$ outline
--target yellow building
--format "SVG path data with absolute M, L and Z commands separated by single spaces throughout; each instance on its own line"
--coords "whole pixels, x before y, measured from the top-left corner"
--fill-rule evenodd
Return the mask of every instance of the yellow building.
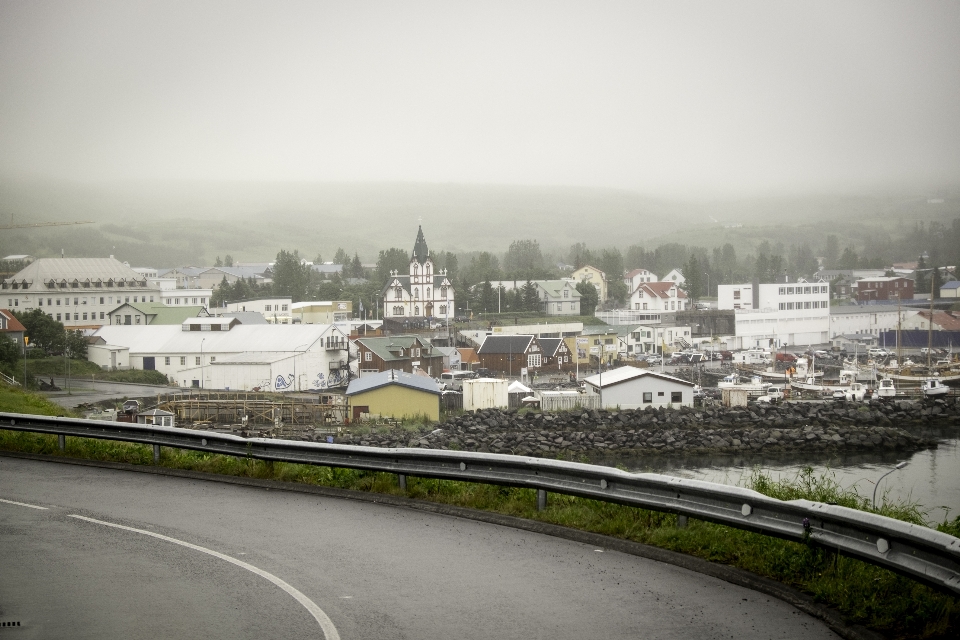
M 574 362 L 583 367 L 597 366 L 602 354 L 604 362 L 609 363 L 618 358 L 619 344 L 619 338 L 616 326 L 585 326 L 580 335 L 563 338 L 574 357 Z
M 599 302 L 602 303 L 608 298 L 608 292 L 607 279 L 604 272 L 596 268 L 589 265 L 585 265 L 572 273 L 571 277 L 578 282 L 586 282 L 594 285 L 597 289 Z
M 351 381 L 346 392 L 348 407 L 348 415 L 352 421 L 363 420 L 363 414 L 377 415 L 399 419 L 421 417 L 434 421 L 439 421 L 441 392 L 435 380 L 427 376 L 417 375 L 395 370 L 366 374 L 361 378 Z
M 309 302 L 292 303 L 291 308 L 291 314 L 295 322 L 303 324 L 330 324 L 347 321 L 352 318 L 352 301 L 313 301 Z

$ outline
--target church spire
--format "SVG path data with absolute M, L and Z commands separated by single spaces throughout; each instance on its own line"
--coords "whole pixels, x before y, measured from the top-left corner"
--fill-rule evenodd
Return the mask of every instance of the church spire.
M 413 259 L 422 264 L 429 256 L 429 252 L 422 230 L 422 226 L 418 226 L 418 233 L 413 252 Z

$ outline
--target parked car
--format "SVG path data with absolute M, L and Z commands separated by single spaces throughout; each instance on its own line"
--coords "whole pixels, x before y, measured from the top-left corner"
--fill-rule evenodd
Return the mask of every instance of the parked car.
M 785 362 L 789 363 L 796 362 L 797 359 L 795 355 L 791 353 L 782 352 L 778 352 L 775 357 L 776 362 Z
M 880 348 L 871 348 L 867 351 L 869 356 L 875 358 L 886 358 L 888 354 L 884 349 Z
M 733 359 L 733 354 L 731 351 L 725 350 L 720 352 L 721 358 L 724 361 L 732 361 Z
M 781 401 L 785 398 L 784 388 L 781 386 L 772 385 L 766 390 L 765 394 L 771 398 L 776 401 Z
M 654 354 L 648 355 L 645 359 L 647 363 L 652 364 L 659 364 L 662 360 L 661 356 Z

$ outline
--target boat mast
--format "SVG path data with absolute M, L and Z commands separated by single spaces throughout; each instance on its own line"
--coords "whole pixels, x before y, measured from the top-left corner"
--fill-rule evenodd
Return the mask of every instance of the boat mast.
M 927 369 L 929 374 L 931 372 L 931 356 L 932 344 L 933 306 L 933 284 L 931 278 L 930 303 L 929 311 L 930 313 L 928 331 Z

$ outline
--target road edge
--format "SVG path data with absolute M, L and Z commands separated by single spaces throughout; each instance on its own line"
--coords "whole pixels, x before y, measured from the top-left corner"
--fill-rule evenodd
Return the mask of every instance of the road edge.
M 127 471 L 276 490 L 297 492 L 412 509 L 509 527 L 591 545 L 661 562 L 713 577 L 776 598 L 821 621 L 845 640 L 884 640 L 884 636 L 862 626 L 847 624 L 839 612 L 815 601 L 812 597 L 795 588 L 732 566 L 714 563 L 697 557 L 640 543 L 523 518 L 463 507 L 391 495 L 322 486 L 167 468 L 159 466 L 139 465 L 0 450 L 0 456 Z

